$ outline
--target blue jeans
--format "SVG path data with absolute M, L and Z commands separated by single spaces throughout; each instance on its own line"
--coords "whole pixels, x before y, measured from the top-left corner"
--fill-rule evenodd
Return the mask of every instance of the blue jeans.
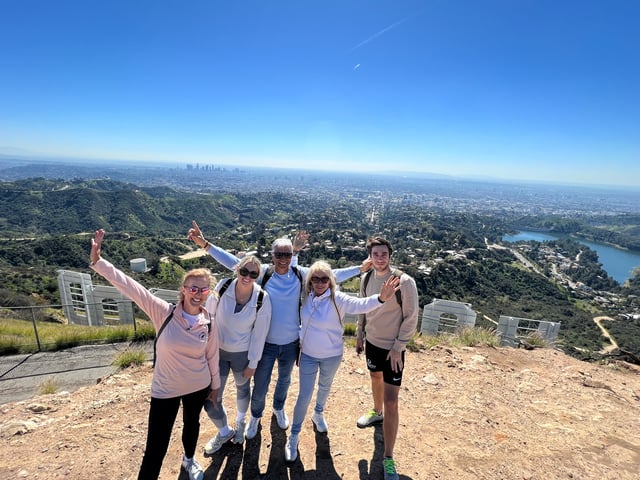
M 328 397 L 332 383 L 342 360 L 342 355 L 320 359 L 302 353 L 299 366 L 299 379 L 300 381 L 299 392 L 294 409 L 293 420 L 291 430 L 291 434 L 296 434 L 300 432 L 309 405 L 313 394 L 316 377 L 319 370 L 318 383 L 318 387 L 316 395 L 316 403 L 314 411 L 318 413 L 322 413 Z
M 251 415 L 256 418 L 262 418 L 264 410 L 266 398 L 275 362 L 278 361 L 278 376 L 273 401 L 273 409 L 278 410 L 283 410 L 291 380 L 291 374 L 297 357 L 299 341 L 295 341 L 284 345 L 278 345 L 270 343 L 265 343 L 262 356 L 254 374 L 254 385 L 251 400 Z
M 209 399 L 205 400 L 204 405 L 205 410 L 211 420 L 219 430 L 228 425 L 226 410 L 223 406 L 222 399 L 230 370 L 233 374 L 236 386 L 236 394 L 237 412 L 246 412 L 248 410 L 250 394 L 250 379 L 243 376 L 244 370 L 248 365 L 248 352 L 228 352 L 221 349 L 219 352 L 219 364 L 221 385 L 217 395 L 218 408 L 215 408 L 213 404 Z

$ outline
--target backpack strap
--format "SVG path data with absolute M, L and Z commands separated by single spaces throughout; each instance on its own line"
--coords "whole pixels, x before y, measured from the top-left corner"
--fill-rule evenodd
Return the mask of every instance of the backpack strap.
M 302 294 L 304 290 L 303 287 L 303 280 L 302 275 L 300 271 L 297 266 L 291 266 L 292 270 L 298 279 L 300 284 L 300 290 L 298 312 L 302 304 Z M 266 284 L 272 276 L 275 270 L 273 266 L 269 266 L 265 272 L 261 281 L 260 285 L 264 290 Z M 259 296 L 259 305 L 261 306 L 262 299 Z M 301 322 L 300 318 L 298 322 Z
M 265 272 L 261 281 L 260 286 L 264 289 L 266 284 L 272 276 L 275 270 L 273 266 L 269 266 Z M 300 282 L 301 288 L 303 283 L 302 275 L 300 271 L 297 266 L 291 266 L 292 270 Z
M 261 287 L 257 298 L 257 305 L 256 312 L 259 311 L 262 305 L 265 291 Z
M 302 289 L 303 282 L 302 275 L 298 267 L 296 266 L 292 266 L 291 268 L 298 279 Z
M 274 268 L 273 266 L 269 266 L 265 272 L 261 281 L 261 282 L 260 286 L 264 289 L 266 284 L 274 273 Z
M 228 288 L 232 282 L 234 280 L 231 278 L 229 278 L 225 280 L 218 292 L 218 296 L 221 297 L 222 297 L 225 292 Z
M 363 291 L 366 296 L 366 289 L 373 271 L 374 270 L 370 270 L 364 274 L 363 281 Z M 395 293 L 396 299 L 399 306 L 402 307 L 402 294 L 399 288 Z M 400 279 L 403 273 L 401 270 L 396 268 L 392 270 L 392 275 Z
M 396 298 L 397 302 L 402 309 L 402 296 L 401 291 L 399 288 L 395 293 Z M 393 269 L 392 274 L 392 275 L 396 276 L 400 281 L 400 279 L 403 273 L 402 271 L 396 268 L 397 269 Z
M 230 278 L 225 280 L 220 289 L 218 292 L 219 297 L 223 297 L 222 296 L 226 291 L 234 279 Z M 257 306 L 256 311 L 259 311 L 262 305 L 264 296 L 264 290 L 261 286 L 259 292 L 257 299 Z M 266 283 L 263 278 L 263 284 Z
M 335 296 L 333 293 L 331 296 L 331 299 L 335 308 L 340 323 L 343 328 L 344 328 L 343 320 L 340 314 L 337 304 L 335 300 Z
M 172 319 L 176 306 L 175 304 L 171 304 L 171 308 L 169 314 L 162 324 L 157 333 L 155 336 L 153 348 L 154 352 L 153 362 L 152 366 L 155 367 L 156 359 L 156 348 L 158 339 L 160 335 L 163 331 L 171 319 Z

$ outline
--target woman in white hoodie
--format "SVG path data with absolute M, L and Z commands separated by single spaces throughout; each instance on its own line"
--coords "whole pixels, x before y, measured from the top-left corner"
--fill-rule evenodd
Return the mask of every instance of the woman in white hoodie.
M 272 311 L 270 296 L 255 282 L 261 272 L 261 261 L 256 257 L 251 255 L 243 258 L 237 265 L 237 278 L 222 279 L 216 287 L 218 302 L 216 313 L 219 341 L 219 363 L 221 387 L 218 392 L 217 402 L 207 400 L 204 405 L 207 414 L 218 429 L 218 433 L 205 445 L 205 455 L 210 456 L 222 448 L 223 444 L 230 440 L 234 443 L 243 443 L 246 423 L 246 415 L 250 401 L 250 379 L 254 374 L 262 355 L 266 337 L 269 330 Z M 235 429 L 229 426 L 227 414 L 222 402 L 223 394 L 229 373 L 233 374 L 236 387 L 236 405 L 237 409 Z
M 318 432 L 327 432 L 328 428 L 323 416 L 323 412 L 333 380 L 341 362 L 343 354 L 343 325 L 342 320 L 345 314 L 367 313 L 381 306 L 395 295 L 395 291 L 399 288 L 399 280 L 392 275 L 383 286 L 380 293 L 364 298 L 351 296 L 336 289 L 336 279 L 329 264 L 324 261 L 317 261 L 310 267 L 305 284 L 306 297 L 301 309 L 300 349 L 299 366 L 299 392 L 295 405 L 291 432 L 285 448 L 285 457 L 287 461 L 294 461 L 297 457 L 297 450 L 301 428 L 312 397 L 317 375 L 318 383 L 315 408 L 311 418 Z

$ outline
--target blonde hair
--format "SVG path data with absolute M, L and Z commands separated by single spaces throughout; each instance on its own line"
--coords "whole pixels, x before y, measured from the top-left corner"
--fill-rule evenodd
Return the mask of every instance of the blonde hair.
M 334 274 L 329 263 L 322 260 L 320 260 L 313 263 L 310 267 L 307 273 L 305 285 L 305 289 L 307 296 L 312 290 L 312 285 L 311 278 L 319 273 L 320 273 L 329 278 L 329 286 L 331 293 L 332 298 L 335 294 L 336 284 L 336 279 Z
M 185 287 L 185 284 L 189 279 L 194 278 L 203 278 L 207 279 L 210 290 L 212 293 L 212 285 L 216 280 L 209 269 L 205 268 L 197 268 L 187 271 L 183 276 L 181 286 Z M 183 301 L 185 297 L 184 293 L 181 288 L 179 291 L 179 300 Z
M 242 258 L 235 268 L 236 270 L 236 274 L 242 268 L 251 263 L 252 264 L 256 265 L 259 274 L 261 274 L 262 270 L 262 265 L 259 259 L 254 255 L 249 255 Z

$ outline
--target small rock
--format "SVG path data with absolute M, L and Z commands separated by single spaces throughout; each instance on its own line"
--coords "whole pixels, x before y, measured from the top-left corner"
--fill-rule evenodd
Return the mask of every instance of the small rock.
M 46 411 L 49 410 L 49 407 L 41 404 L 31 404 L 26 408 L 32 412 L 37 413 L 41 413 Z
M 430 385 L 437 385 L 440 383 L 436 376 L 432 374 L 430 374 L 422 378 L 422 381 Z
M 6 423 L 0 424 L 0 437 L 9 437 L 17 435 L 22 435 L 34 430 L 35 430 L 37 426 L 35 422 L 31 421 L 10 421 Z

